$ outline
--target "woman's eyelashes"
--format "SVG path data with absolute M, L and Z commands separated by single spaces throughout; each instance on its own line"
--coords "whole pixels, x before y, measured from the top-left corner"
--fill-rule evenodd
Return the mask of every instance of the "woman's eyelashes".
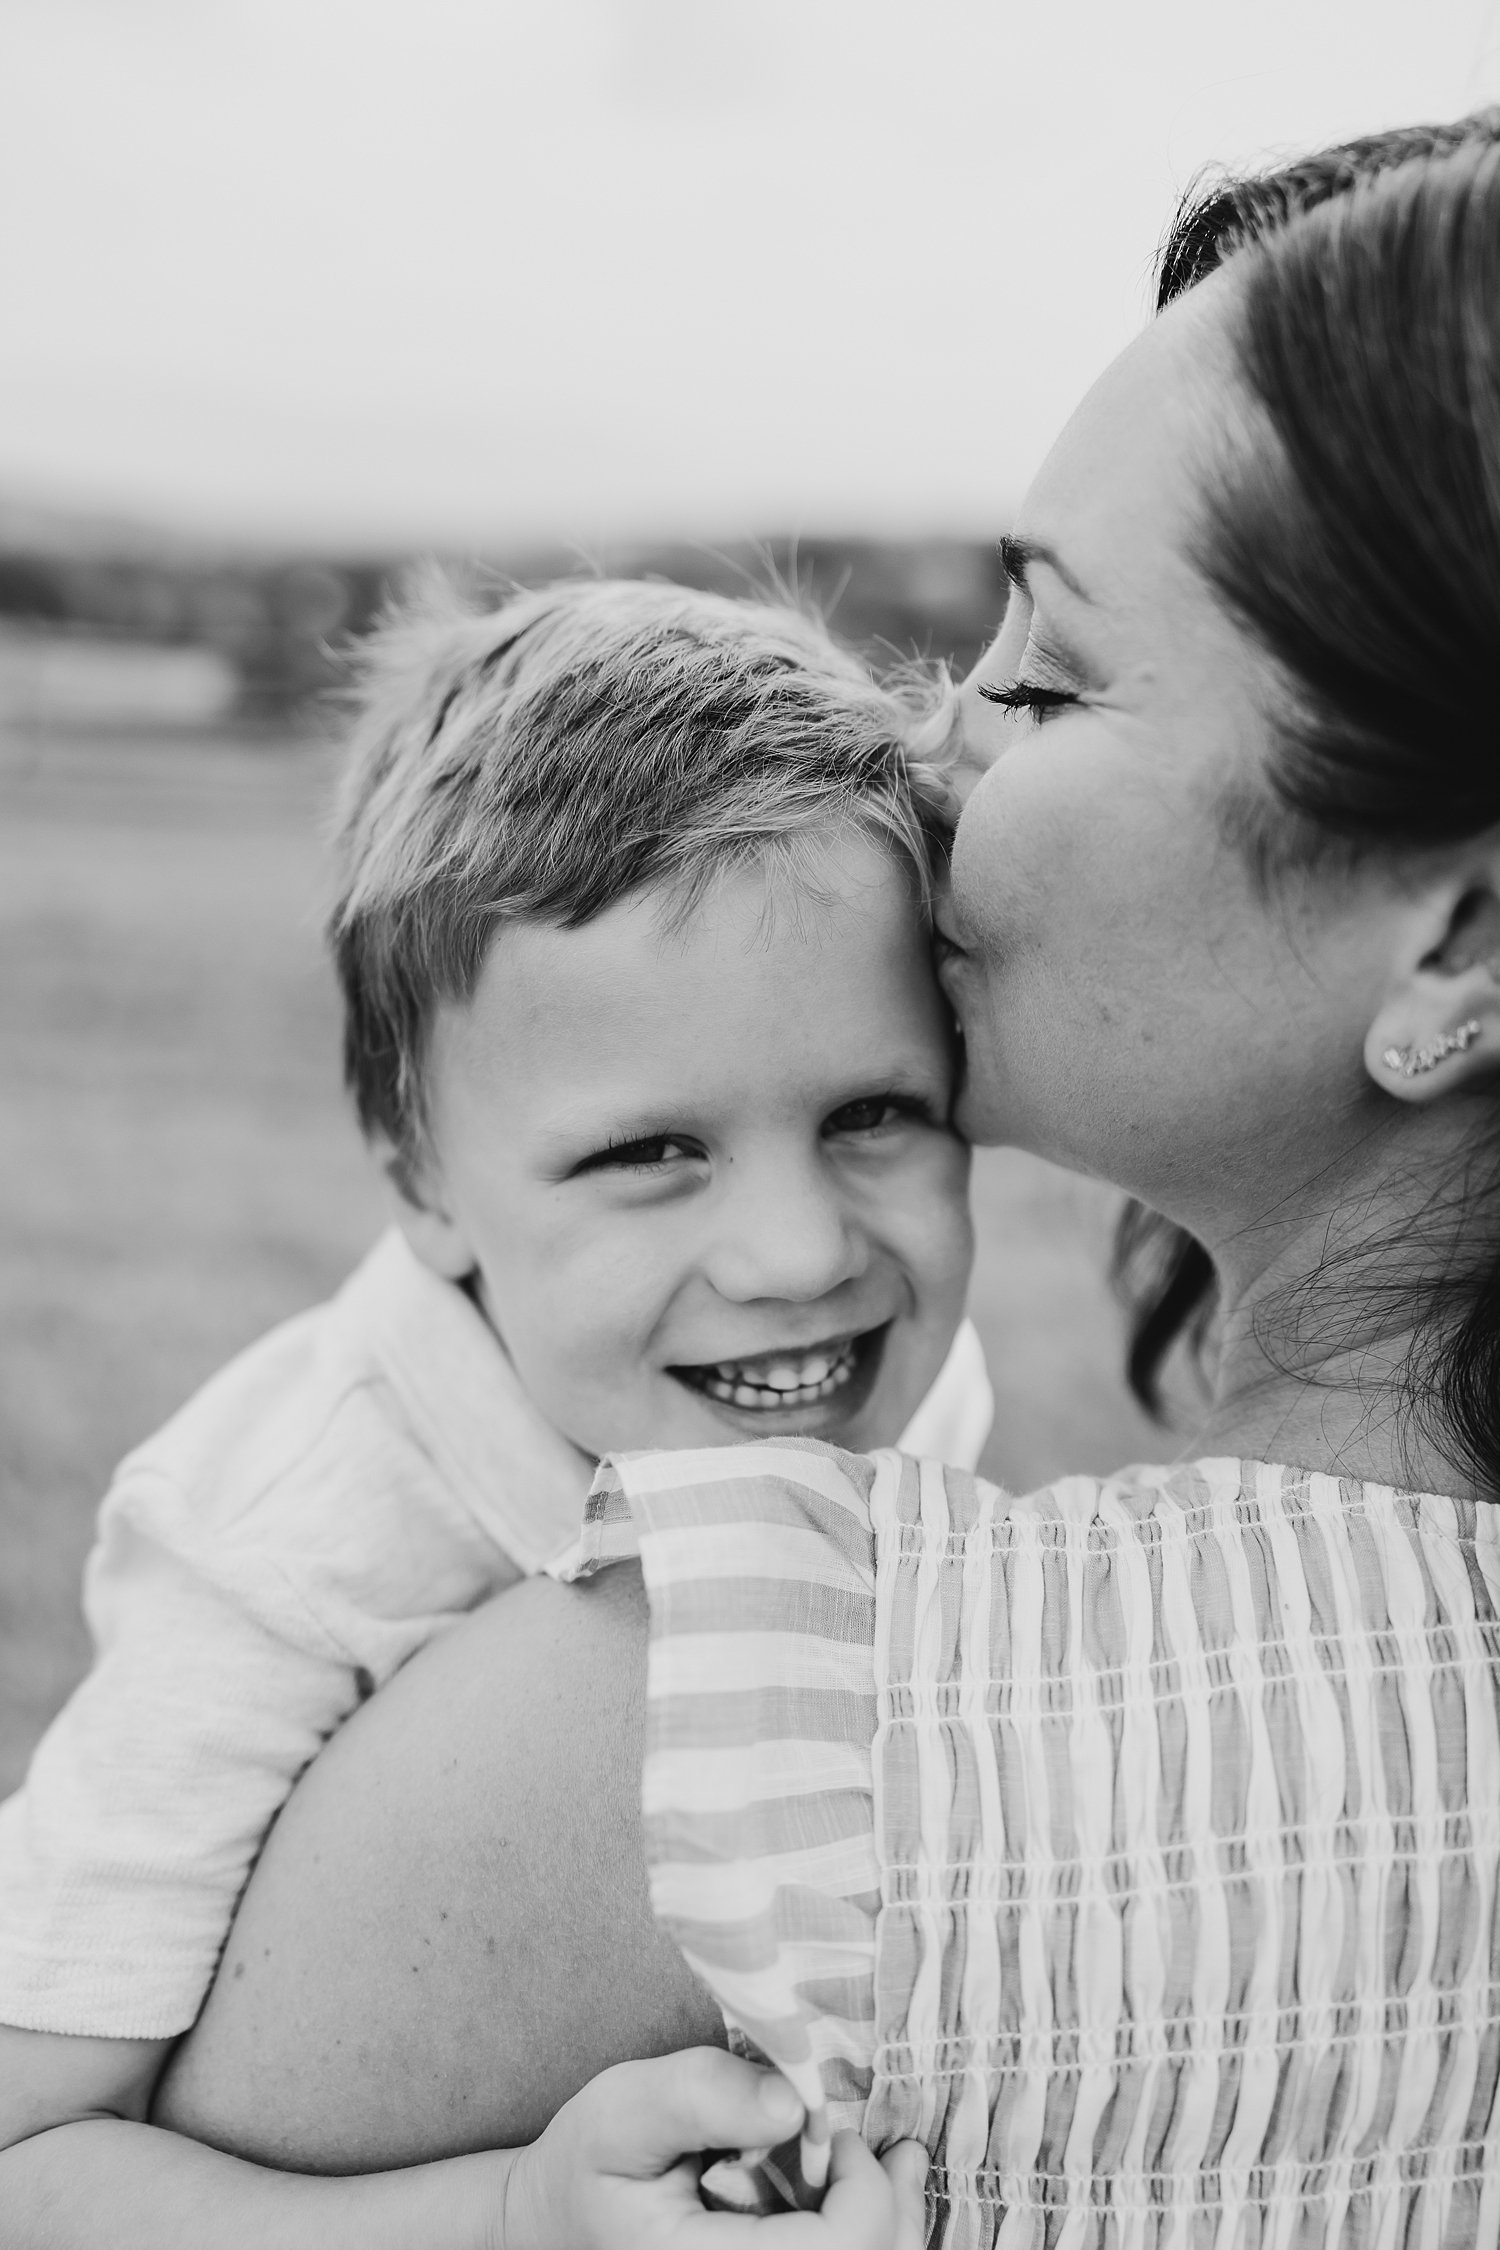
M 1065 708 L 1075 706 L 1082 700 L 1078 692 L 1054 687 L 1037 682 L 1018 679 L 1002 683 L 981 683 L 978 692 L 982 699 L 1009 711 L 1029 713 L 1038 724 Z

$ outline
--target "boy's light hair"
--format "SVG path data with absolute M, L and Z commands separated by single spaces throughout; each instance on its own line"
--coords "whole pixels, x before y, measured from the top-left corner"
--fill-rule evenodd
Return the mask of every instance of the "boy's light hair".
M 818 847 L 839 824 L 862 831 L 905 866 L 924 908 L 951 834 L 953 806 L 940 776 L 912 753 L 932 698 L 911 687 L 884 692 L 817 622 L 788 605 L 735 600 L 657 583 L 593 580 L 560 583 L 481 612 L 435 572 L 365 642 L 336 842 L 337 893 L 328 925 L 345 1004 L 344 1069 L 365 1132 L 390 1144 L 397 1183 L 411 1187 L 425 1147 L 423 1056 L 436 1005 L 471 996 L 492 942 L 508 921 L 580 926 L 643 887 L 663 888 L 684 916 L 724 872 L 769 859 L 814 882 Z

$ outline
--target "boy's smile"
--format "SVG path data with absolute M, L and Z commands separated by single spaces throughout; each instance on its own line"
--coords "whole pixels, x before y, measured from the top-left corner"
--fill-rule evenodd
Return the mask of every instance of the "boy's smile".
M 843 1427 L 868 1401 L 878 1379 L 888 1324 L 858 1334 L 837 1336 L 806 1347 L 787 1346 L 710 1365 L 672 1367 L 667 1372 L 725 1412 L 727 1423 L 738 1433 L 777 1435 L 791 1431 L 821 1436 L 825 1427 Z
M 971 1253 L 965 1145 L 948 1129 L 952 1039 L 908 877 L 888 854 L 854 830 L 833 828 L 802 870 L 749 867 L 722 877 L 689 913 L 662 892 L 635 895 L 575 929 L 525 922 L 501 930 L 469 1002 L 439 1009 L 427 1064 L 432 1156 L 406 1229 L 430 1265 L 472 1281 L 533 1402 L 584 1451 L 691 1445 L 800 1432 L 858 1448 L 894 1442 L 940 1370 L 962 1312 Z

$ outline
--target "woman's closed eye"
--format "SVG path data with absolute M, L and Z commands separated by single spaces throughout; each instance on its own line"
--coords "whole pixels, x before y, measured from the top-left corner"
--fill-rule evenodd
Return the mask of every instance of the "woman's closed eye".
M 1077 705 L 1082 699 L 1076 691 L 1061 689 L 1037 682 L 1018 679 L 1002 683 L 981 683 L 977 691 L 982 699 L 1011 712 L 1028 712 L 1039 725 L 1062 709 Z

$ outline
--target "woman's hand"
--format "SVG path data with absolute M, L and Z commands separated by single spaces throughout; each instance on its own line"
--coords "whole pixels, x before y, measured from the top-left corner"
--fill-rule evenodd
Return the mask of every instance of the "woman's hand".
M 832 2143 L 829 2187 L 820 2211 L 758 2218 L 711 2212 L 700 2201 L 697 2185 L 703 2151 L 762 2147 L 787 2141 L 802 2122 L 802 2106 L 785 2080 L 717 2049 L 693 2049 L 656 2060 L 623 2064 L 601 2074 L 563 2107 L 539 2140 L 514 2158 L 491 2250 L 923 2250 L 925 2150 L 906 2142 L 878 2161 L 854 2133 L 840 2133 Z

